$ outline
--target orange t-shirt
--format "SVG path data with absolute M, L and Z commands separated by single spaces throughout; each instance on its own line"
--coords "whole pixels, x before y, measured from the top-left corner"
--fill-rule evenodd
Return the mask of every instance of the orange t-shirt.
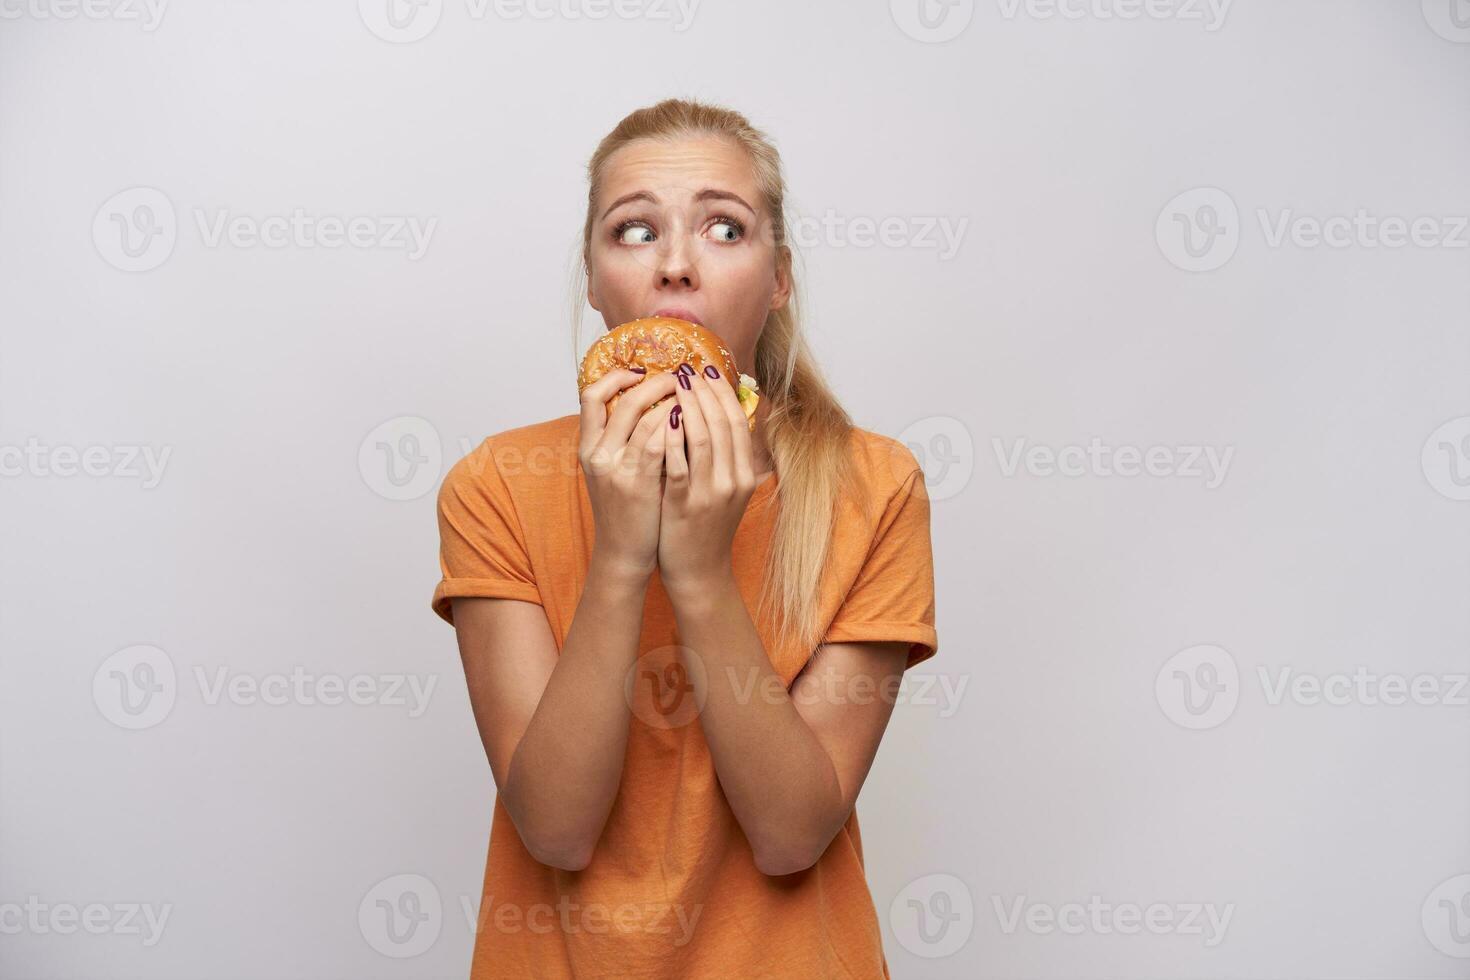
M 762 873 L 724 795 L 698 717 L 664 719 L 638 707 L 635 694 L 620 788 L 589 865 L 574 873 L 541 864 L 529 854 L 502 803 L 495 801 L 471 980 L 754 978 L 881 980 L 889 977 L 877 914 L 866 882 L 856 807 L 814 867 L 782 877 Z M 501 597 L 541 604 L 560 650 L 579 602 L 594 540 L 594 519 L 577 455 L 579 417 L 572 415 L 492 435 L 450 469 L 438 494 L 442 578 L 433 594 L 432 610 L 452 624 L 451 597 Z M 827 641 L 908 641 L 910 667 L 937 652 L 928 499 L 921 470 L 908 447 L 888 437 L 857 428 L 851 444 L 872 496 L 866 518 L 853 500 L 840 502 L 820 606 Z M 733 541 L 732 558 L 737 585 L 754 619 L 778 493 L 774 474 L 758 484 Z M 646 593 L 638 652 L 645 658 L 679 643 L 672 606 L 655 571 Z M 767 623 L 755 622 L 774 670 L 788 689 L 813 650 L 778 649 Z

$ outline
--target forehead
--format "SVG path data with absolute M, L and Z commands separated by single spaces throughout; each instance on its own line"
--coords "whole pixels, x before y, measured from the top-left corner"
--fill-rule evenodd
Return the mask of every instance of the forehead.
M 681 203 L 707 186 L 733 191 L 758 208 L 756 183 L 748 155 L 736 144 L 726 139 L 711 137 L 690 137 L 671 141 L 640 139 L 621 147 L 608 158 L 599 195 L 602 201 L 611 201 L 627 193 L 642 190 L 652 191 L 667 203 Z

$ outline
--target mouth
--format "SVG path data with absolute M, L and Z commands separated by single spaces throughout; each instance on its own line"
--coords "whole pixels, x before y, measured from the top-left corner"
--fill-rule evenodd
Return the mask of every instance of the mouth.
M 679 308 L 662 308 L 649 315 L 652 316 L 659 316 L 670 317 L 684 320 L 699 325 L 703 325 L 702 320 L 695 314 L 685 309 Z

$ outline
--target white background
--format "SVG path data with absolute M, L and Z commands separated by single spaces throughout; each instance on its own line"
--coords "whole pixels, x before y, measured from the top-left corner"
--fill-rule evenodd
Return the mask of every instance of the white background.
M 0 641 L 0 976 L 19 978 L 454 978 L 466 975 L 494 792 L 450 630 L 427 607 L 438 574 L 433 492 L 448 465 L 488 434 L 576 410 L 567 282 L 585 208 L 584 166 L 597 141 L 627 111 L 676 94 L 737 107 L 778 141 L 802 227 L 809 332 L 824 368 L 859 425 L 907 440 L 924 455 L 931 490 L 940 653 L 914 670 L 858 805 L 873 894 L 895 978 L 1454 978 L 1470 963 L 1470 709 L 1455 679 L 1470 670 L 1470 250 L 1466 246 L 1470 5 L 1460 0 L 1243 0 L 1222 10 L 1186 1 L 961 2 L 936 6 L 705 1 L 692 11 L 629 0 L 628 16 L 594 17 L 586 4 L 500 8 L 432 1 L 396 32 L 380 3 L 192 2 L 150 14 L 106 3 L 68 19 L 64 0 L 7 0 L 0 8 Z M 300 209 L 313 220 L 367 217 L 380 235 L 396 216 L 434 225 L 422 256 L 397 248 L 209 241 L 219 216 L 256 223 Z M 209 698 L 218 676 L 256 682 L 295 672 L 385 686 L 395 674 L 435 684 L 426 706 Z M 409 948 L 373 932 L 375 898 L 407 888 L 442 904 Z M 1160 475 L 1050 469 L 1034 446 L 1076 462 L 1092 440 L 1105 450 L 1157 447 Z M 1276 690 L 1281 677 L 1329 678 L 1375 674 L 1334 703 Z M 1368 703 L 1421 674 L 1440 691 L 1431 704 Z M 1128 907 L 1158 903 L 1176 927 L 1128 934 Z M 156 943 L 121 918 L 129 903 L 169 912 Z M 158 686 L 148 717 L 127 714 L 119 678 Z M 170 230 L 130 260 L 116 220 Z M 1184 466 L 1192 447 L 1231 455 L 1217 482 Z M 1192 903 L 1231 915 L 1222 936 L 1183 922 Z M 1380 236 L 1421 217 L 1421 243 L 1387 247 Z M 60 931 L 94 902 L 100 934 Z M 1312 242 L 1310 223 L 1337 218 L 1338 246 Z M 66 448 L 94 451 L 94 472 L 69 474 Z M 1070 933 L 1046 923 L 1094 902 Z M 159 479 L 149 478 L 142 452 L 169 453 Z M 1217 701 L 1185 685 L 1215 672 Z M 963 231 L 948 254 L 933 224 Z M 886 244 L 861 234 L 890 218 Z

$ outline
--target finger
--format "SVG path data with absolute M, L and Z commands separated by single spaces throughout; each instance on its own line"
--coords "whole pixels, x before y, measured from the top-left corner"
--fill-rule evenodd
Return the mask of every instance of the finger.
M 581 438 L 584 448 L 595 444 L 602 435 L 607 419 L 606 404 L 617 391 L 643 381 L 646 374 L 626 369 L 614 369 L 583 389 L 580 394 L 580 424 Z
M 669 428 L 668 418 L 672 410 L 677 407 L 677 400 L 670 397 L 648 409 L 639 420 L 628 443 L 629 455 L 636 463 L 640 472 L 647 476 L 657 476 L 664 466 L 664 430 Z
M 670 414 L 668 424 L 665 428 L 665 493 L 682 494 L 688 491 L 689 480 L 689 467 L 685 450 L 685 429 L 682 423 L 683 406 L 676 404 Z
M 709 428 L 705 422 L 699 400 L 694 391 L 694 386 L 697 382 L 692 373 L 675 374 L 680 383 L 676 393 L 681 409 L 680 422 L 691 484 L 701 486 L 708 482 L 713 462 L 712 458 Z
M 622 393 L 617 405 L 608 419 L 599 444 L 611 451 L 617 451 L 625 446 L 636 424 L 647 408 L 672 392 L 676 385 L 670 373 L 661 372 L 650 376 L 643 382 Z
M 754 484 L 753 453 L 748 420 L 733 387 L 712 364 L 706 373 L 713 371 L 709 386 L 729 428 L 731 442 L 733 473 L 737 480 L 749 484 Z
M 692 377 L 694 397 L 700 405 L 701 417 L 708 431 L 710 443 L 710 462 L 709 469 L 712 485 L 723 491 L 734 487 L 734 469 L 732 457 L 732 442 L 727 421 L 719 404 L 708 373 L 713 368 L 708 365 Z

